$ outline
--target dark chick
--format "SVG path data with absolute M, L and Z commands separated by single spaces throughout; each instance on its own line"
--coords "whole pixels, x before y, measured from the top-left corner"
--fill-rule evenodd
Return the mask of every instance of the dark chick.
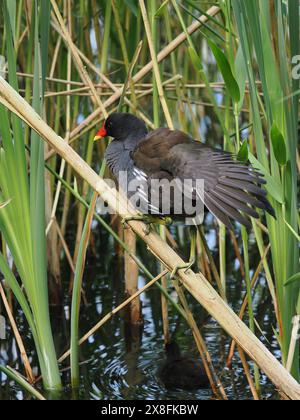
M 171 342 L 166 345 L 166 354 L 167 358 L 161 366 L 158 372 L 159 378 L 167 389 L 177 389 L 194 390 L 209 387 L 209 381 L 203 366 L 199 359 L 190 355 L 182 354 L 178 345 L 176 342 Z

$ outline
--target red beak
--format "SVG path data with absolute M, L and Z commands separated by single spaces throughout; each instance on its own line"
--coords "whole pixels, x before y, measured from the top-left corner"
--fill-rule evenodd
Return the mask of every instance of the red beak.
M 107 132 L 105 128 L 105 124 L 98 132 L 94 138 L 94 141 L 96 141 L 107 136 Z

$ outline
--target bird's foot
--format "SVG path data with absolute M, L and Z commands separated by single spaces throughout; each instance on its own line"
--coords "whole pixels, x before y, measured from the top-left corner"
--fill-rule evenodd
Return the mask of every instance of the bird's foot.
M 171 217 L 163 217 L 159 218 L 156 218 L 156 223 L 160 225 L 166 226 L 167 227 L 172 225 L 173 223 L 173 221 Z
M 179 270 L 181 270 L 185 269 L 185 272 L 191 268 L 195 263 L 195 259 L 192 259 L 187 263 L 180 265 L 176 265 L 172 272 L 171 271 L 171 275 L 170 277 L 172 281 L 175 277 L 176 277 Z
M 139 221 L 144 223 L 145 224 L 144 231 L 145 235 L 149 235 L 151 231 L 151 226 L 152 220 L 143 215 L 138 215 L 134 216 L 128 216 L 123 218 L 121 222 L 124 228 L 125 228 L 129 221 Z

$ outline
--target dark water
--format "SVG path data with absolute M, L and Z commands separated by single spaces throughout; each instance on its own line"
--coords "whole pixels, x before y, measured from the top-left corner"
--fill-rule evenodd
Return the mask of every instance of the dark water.
M 132 329 L 124 322 L 124 312 L 115 316 L 81 347 L 81 385 L 78 394 L 74 395 L 67 386 L 60 398 L 67 399 L 73 398 L 86 399 L 134 399 L 151 400 L 155 399 L 168 400 L 198 399 L 203 400 L 214 398 L 210 389 L 193 392 L 181 391 L 167 391 L 158 379 L 157 370 L 164 358 L 160 297 L 158 290 L 153 287 L 142 296 L 144 322 L 143 327 Z M 118 262 L 111 239 L 96 225 L 94 231 L 96 242 L 97 255 L 90 253 L 84 278 L 85 302 L 82 306 L 80 323 L 81 333 L 85 333 L 105 315 L 124 300 L 124 282 L 122 276 L 122 262 Z M 228 337 L 191 296 L 187 297 L 192 311 L 205 339 L 216 369 L 226 390 L 228 397 L 232 399 L 248 399 L 252 398 L 238 355 L 234 357 L 231 370 L 226 368 L 226 362 L 230 341 Z M 272 328 L 275 324 L 264 278 L 261 277 L 254 293 L 256 319 L 262 331 L 257 330 L 257 334 L 276 355 L 278 351 Z M 65 297 L 62 305 L 52 306 L 53 326 L 58 355 L 63 353 L 69 340 L 69 329 L 70 299 Z M 228 241 L 228 260 L 233 262 L 228 268 L 227 292 L 230 305 L 238 312 L 245 293 L 245 286 L 241 278 L 238 263 L 235 259 L 230 241 Z M 172 335 L 179 343 L 183 351 L 197 354 L 191 332 L 184 322 L 174 310 L 170 308 L 169 316 Z M 22 371 L 22 366 L 16 351 L 15 341 L 8 326 L 8 340 L 0 343 L 0 363 L 7 364 Z M 0 384 L 0 399 L 31 399 L 28 395 L 2 374 Z M 30 333 L 21 313 L 17 313 L 17 321 L 33 366 L 37 366 L 36 359 Z M 139 253 L 154 275 L 159 272 L 159 268 L 141 243 Z M 276 398 L 272 384 L 262 375 L 262 394 L 264 398 Z M 207 230 L 207 238 L 210 246 L 213 250 L 216 244 L 215 230 Z M 69 384 L 69 359 L 62 366 L 64 384 Z M 253 249 L 251 257 L 251 263 L 255 269 L 259 261 L 258 253 Z M 65 292 L 67 297 L 68 280 L 64 283 Z M 141 275 L 140 286 L 145 285 L 145 280 Z M 214 252 L 215 260 L 218 261 L 218 253 Z M 183 247 L 182 252 L 188 254 L 187 250 Z M 66 269 L 65 278 L 70 278 Z

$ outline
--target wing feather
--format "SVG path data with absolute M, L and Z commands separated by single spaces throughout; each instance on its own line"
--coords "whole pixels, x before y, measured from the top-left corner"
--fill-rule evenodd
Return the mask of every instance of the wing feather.
M 274 216 L 274 211 L 267 198 L 267 193 L 261 186 L 266 183 L 262 174 L 248 165 L 236 161 L 233 154 L 213 149 L 192 139 L 180 131 L 171 131 L 167 129 L 159 129 L 151 133 L 139 145 L 132 157 L 136 166 L 153 178 L 157 174 L 164 174 L 171 179 L 177 178 L 183 181 L 187 179 L 194 180 L 204 180 L 204 204 L 218 219 L 232 230 L 231 218 L 246 226 L 251 226 L 248 217 L 260 217 L 255 208 L 264 209 Z

